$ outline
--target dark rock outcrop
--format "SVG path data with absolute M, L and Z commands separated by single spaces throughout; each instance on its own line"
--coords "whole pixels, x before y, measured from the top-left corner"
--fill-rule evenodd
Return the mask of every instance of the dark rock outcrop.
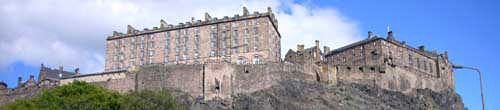
M 406 95 L 400 92 L 390 91 L 366 85 L 354 84 L 346 84 L 340 83 L 335 86 L 312 81 L 296 80 L 291 79 L 280 81 L 278 85 L 249 94 L 237 94 L 233 100 L 231 105 L 228 105 L 228 100 L 215 99 L 202 104 L 194 104 L 196 109 L 226 109 L 249 110 L 353 110 L 364 109 L 379 110 L 430 110 L 460 110 L 464 108 L 460 96 L 450 89 L 451 90 L 440 92 L 435 92 L 428 89 L 419 89 L 410 95 Z

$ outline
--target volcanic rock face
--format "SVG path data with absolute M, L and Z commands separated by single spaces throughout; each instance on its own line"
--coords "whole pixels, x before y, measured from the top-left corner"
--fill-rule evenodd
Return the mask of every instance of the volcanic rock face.
M 205 102 L 203 104 L 197 103 L 190 105 L 192 109 L 225 109 L 248 110 L 364 110 L 368 109 L 375 110 L 419 110 L 423 109 L 428 110 L 460 110 L 464 108 L 460 96 L 450 89 L 450 90 L 438 93 L 427 89 L 419 89 L 410 95 L 406 95 L 402 93 L 377 88 L 365 85 L 355 84 L 346 84 L 340 83 L 335 86 L 312 81 L 296 80 L 284 80 L 279 82 L 279 84 L 267 89 L 247 94 L 238 94 L 231 100 L 216 99 Z

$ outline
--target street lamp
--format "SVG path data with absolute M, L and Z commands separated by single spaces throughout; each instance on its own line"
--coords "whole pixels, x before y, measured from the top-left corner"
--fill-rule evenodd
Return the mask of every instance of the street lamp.
M 482 104 L 482 110 L 485 110 L 485 107 L 484 96 L 482 82 L 483 82 L 482 79 L 482 74 L 478 68 L 471 67 L 459 65 L 453 65 L 451 66 L 455 69 L 468 69 L 477 71 L 479 73 L 480 85 L 481 94 Z

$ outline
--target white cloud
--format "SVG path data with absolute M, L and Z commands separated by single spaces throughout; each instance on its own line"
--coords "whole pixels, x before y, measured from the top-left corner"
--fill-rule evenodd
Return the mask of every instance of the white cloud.
M 124 32 L 128 23 L 139 29 L 148 28 L 159 25 L 159 20 L 164 18 L 167 22 L 175 24 L 188 21 L 193 17 L 197 19 L 202 19 L 206 11 L 214 17 L 232 16 L 236 14 L 242 14 L 241 6 L 247 6 L 250 11 L 266 11 L 267 6 L 271 6 L 277 15 L 279 24 L 279 29 L 282 35 L 282 43 L 284 53 L 289 48 L 295 48 L 296 43 L 304 43 L 309 46 L 313 44 L 313 40 L 317 39 L 323 41 L 327 41 L 325 44 L 332 46 L 338 46 L 356 40 L 358 35 L 356 24 L 342 15 L 335 8 L 307 8 L 304 5 L 292 3 L 288 1 L 279 1 L 273 0 L 265 1 L 251 0 L 245 1 L 223 0 L 213 0 L 209 1 L 201 0 L 189 1 L 185 0 L 175 1 L 145 0 L 147 1 L 109 0 L 46 0 L 42 1 L 36 0 L 14 0 L 10 1 L 0 1 L 0 49 L 0 69 L 16 61 L 20 61 L 33 66 L 37 66 L 43 62 L 47 64 L 55 66 L 59 65 L 78 66 L 84 72 L 95 72 L 103 70 L 104 62 L 105 38 L 114 30 Z M 290 7 L 290 13 L 284 13 L 280 7 Z

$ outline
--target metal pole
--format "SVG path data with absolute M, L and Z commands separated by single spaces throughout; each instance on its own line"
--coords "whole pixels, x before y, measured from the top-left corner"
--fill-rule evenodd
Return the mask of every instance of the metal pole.
M 482 110 L 485 110 L 485 102 L 484 97 L 483 86 L 482 81 L 483 83 L 482 79 L 482 75 L 481 71 L 477 68 L 464 66 L 458 65 L 453 65 L 453 68 L 458 69 L 468 69 L 477 71 L 479 75 L 480 83 L 481 98 L 482 100 Z

